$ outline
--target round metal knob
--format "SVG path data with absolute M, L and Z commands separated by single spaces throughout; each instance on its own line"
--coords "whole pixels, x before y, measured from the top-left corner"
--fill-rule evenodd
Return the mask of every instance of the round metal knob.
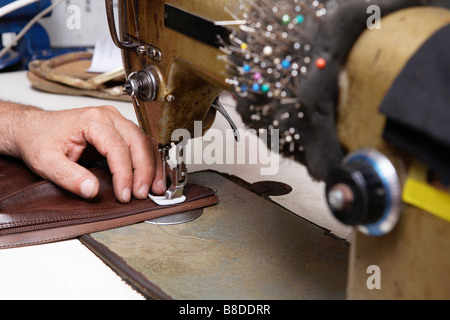
M 378 220 L 382 215 L 386 202 L 386 193 L 384 187 L 380 178 L 368 162 L 362 160 L 358 160 L 350 163 L 341 165 L 332 171 L 328 176 L 326 182 L 326 191 L 328 204 L 332 212 L 336 218 L 345 224 L 354 226 L 364 224 L 372 223 Z
M 326 180 L 326 199 L 331 212 L 338 220 L 347 225 L 355 226 L 361 231 L 370 235 L 383 235 L 390 231 L 397 222 L 400 209 L 400 184 L 394 167 L 388 159 L 376 150 L 364 149 L 351 154 L 344 159 L 343 163 L 330 172 Z
M 152 101 L 156 98 L 159 87 L 158 79 L 154 71 L 150 69 L 146 70 L 141 70 L 130 74 L 126 82 L 123 86 L 126 93 L 134 97 L 139 98 L 143 101 Z
M 134 79 L 128 79 L 124 85 L 124 92 L 132 96 L 136 96 L 137 95 L 139 91 L 139 87 L 138 82 Z

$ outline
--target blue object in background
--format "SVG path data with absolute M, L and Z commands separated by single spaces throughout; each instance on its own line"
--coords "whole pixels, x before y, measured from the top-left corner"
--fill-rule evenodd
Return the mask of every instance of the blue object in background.
M 30 28 L 18 42 L 16 46 L 8 53 L 4 56 L 0 58 L 0 72 L 7 71 L 23 70 L 27 69 L 28 63 L 33 60 L 40 59 L 48 59 L 61 54 L 74 51 L 84 51 L 87 49 L 82 47 L 72 48 L 51 48 L 49 36 L 44 28 L 37 22 Z M 41 0 L 28 5 L 10 13 L 0 18 L 0 34 L 12 32 L 18 34 L 34 16 L 47 8 L 52 4 L 51 0 Z M 2 7 L 14 1 L 15 0 L 0 0 L 0 7 Z M 0 36 L 0 47 L 3 48 L 2 40 Z M 50 16 L 51 12 L 45 16 L 46 17 Z

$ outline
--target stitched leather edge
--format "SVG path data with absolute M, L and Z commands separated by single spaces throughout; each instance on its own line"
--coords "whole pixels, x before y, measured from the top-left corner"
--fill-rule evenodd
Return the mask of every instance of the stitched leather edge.
M 0 249 L 19 247 L 46 243 L 71 239 L 87 234 L 125 226 L 153 219 L 172 214 L 213 205 L 219 201 L 216 195 L 210 195 L 210 196 L 189 202 L 182 206 L 165 207 L 146 212 L 133 214 L 128 216 L 107 220 L 88 223 L 79 225 L 69 226 L 45 230 L 40 230 L 2 236 L 0 238 Z

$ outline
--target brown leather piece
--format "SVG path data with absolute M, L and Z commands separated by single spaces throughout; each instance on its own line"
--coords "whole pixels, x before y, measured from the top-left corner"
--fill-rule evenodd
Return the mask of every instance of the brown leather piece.
M 172 214 L 213 205 L 218 201 L 213 190 L 203 186 L 188 183 L 185 188 L 186 201 L 179 204 L 167 206 L 159 206 L 149 199 L 143 200 L 133 199 L 129 204 L 121 204 L 115 197 L 113 190 L 111 174 L 107 166 L 98 166 L 90 169 L 98 178 L 100 182 L 100 190 L 97 197 L 93 199 L 85 199 L 69 192 L 50 182 L 35 175 L 18 159 L 0 156 L 0 248 L 6 248 L 24 246 L 75 238 L 88 233 L 116 228 Z

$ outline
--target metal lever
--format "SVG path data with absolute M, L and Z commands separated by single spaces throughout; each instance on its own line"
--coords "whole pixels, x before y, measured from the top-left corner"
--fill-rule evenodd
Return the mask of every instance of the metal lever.
M 240 135 L 236 125 L 235 124 L 221 103 L 218 97 L 213 101 L 213 102 L 211 106 L 215 108 L 228 122 L 232 128 L 234 133 L 235 141 L 238 142 L 240 141 Z
M 105 0 L 106 13 L 110 34 L 113 42 L 119 49 L 124 50 L 133 50 L 140 54 L 145 54 L 152 59 L 156 61 L 161 61 L 162 57 L 161 51 L 157 48 L 149 44 L 142 45 L 141 46 L 139 42 L 135 42 L 128 40 L 123 41 L 118 38 L 115 22 L 114 11 L 113 0 Z
M 114 16 L 114 11 L 113 0 L 105 0 L 106 13 L 107 17 L 108 24 L 112 40 L 116 46 L 120 49 L 134 49 L 138 47 L 138 43 L 125 41 L 121 41 L 118 36 L 117 34 Z

